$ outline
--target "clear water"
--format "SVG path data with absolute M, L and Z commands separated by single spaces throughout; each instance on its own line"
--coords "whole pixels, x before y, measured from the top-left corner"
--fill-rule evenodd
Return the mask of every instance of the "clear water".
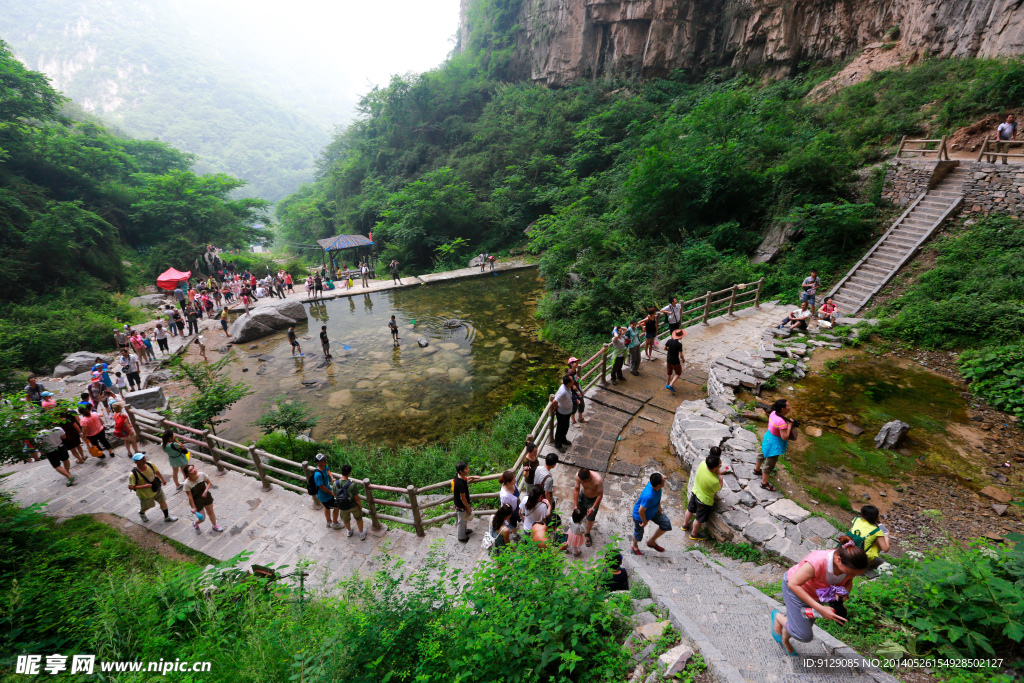
M 309 323 L 296 329 L 305 358 L 292 358 L 284 330 L 236 350 L 237 360 L 229 366 L 232 377 L 247 382 L 255 392 L 231 408 L 223 434 L 231 440 L 257 439 L 261 433 L 251 425 L 278 397 L 305 402 L 320 421 L 312 436 L 319 440 L 343 435 L 355 443 L 415 446 L 476 425 L 489 419 L 534 378 L 546 377 L 553 391 L 564 353 L 537 337 L 539 322 L 533 315 L 544 284 L 534 268 L 355 296 L 308 304 Z M 333 360 L 324 358 L 319 340 L 320 325 L 327 325 Z M 399 346 L 395 348 L 386 322 L 395 314 L 400 333 Z M 421 337 L 430 343 L 423 349 L 416 343 Z

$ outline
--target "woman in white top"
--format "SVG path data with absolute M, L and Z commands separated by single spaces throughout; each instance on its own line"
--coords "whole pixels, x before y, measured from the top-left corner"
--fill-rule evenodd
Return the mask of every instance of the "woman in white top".
M 499 479 L 501 486 L 499 493 L 500 504 L 509 505 L 511 512 L 508 521 L 508 525 L 511 530 L 516 530 L 521 520 L 520 509 L 519 491 L 515 484 L 515 476 L 513 470 L 506 470 Z
M 535 485 L 532 489 L 523 509 L 524 515 L 524 529 L 531 530 L 535 524 L 540 524 L 546 526 L 545 521 L 549 514 L 549 509 L 546 501 L 544 498 L 544 490 L 542 486 Z
M 217 523 L 213 506 L 213 498 L 211 492 L 212 485 L 206 474 L 198 471 L 194 464 L 189 463 L 184 469 L 185 476 L 184 487 L 188 496 L 193 513 L 196 517 L 193 526 L 197 533 L 201 533 L 200 524 L 204 515 L 209 517 L 212 524 L 212 531 L 219 532 L 224 531 Z

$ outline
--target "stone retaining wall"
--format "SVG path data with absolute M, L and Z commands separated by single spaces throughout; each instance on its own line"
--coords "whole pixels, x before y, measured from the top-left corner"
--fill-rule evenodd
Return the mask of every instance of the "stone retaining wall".
M 760 487 L 760 477 L 753 473 L 760 448 L 760 441 L 752 422 L 743 417 L 732 404 L 735 399 L 734 390 L 741 388 L 757 393 L 766 380 L 785 368 L 795 378 L 802 378 L 807 370 L 803 358 L 816 347 L 841 347 L 840 338 L 830 334 L 816 334 L 814 339 L 774 328 L 765 330 L 756 352 L 735 352 L 715 359 L 711 365 L 707 384 L 709 396 L 706 400 L 682 402 L 676 412 L 669 439 L 676 453 L 690 473 L 687 489 L 687 499 L 692 492 L 696 470 L 713 445 L 722 448 L 723 462 L 730 465 L 732 472 L 723 475 L 724 487 L 717 495 L 715 512 L 706 528 L 716 540 L 752 544 L 789 562 L 797 562 L 809 552 L 826 546 L 837 531 L 829 522 L 817 517 L 782 495 Z
M 962 162 L 961 167 L 969 173 L 963 184 L 964 202 L 964 210 L 976 213 L 987 213 L 995 211 L 1018 217 L 1024 208 L 1024 164 L 1010 164 L 978 162 Z
M 882 192 L 882 197 L 899 206 L 907 206 L 919 196 L 928 190 L 938 165 L 938 161 L 921 159 L 894 159 L 887 164 L 885 180 Z

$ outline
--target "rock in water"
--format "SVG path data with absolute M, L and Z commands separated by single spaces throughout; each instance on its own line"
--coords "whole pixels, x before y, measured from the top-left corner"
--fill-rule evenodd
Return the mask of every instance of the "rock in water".
M 895 420 L 887 423 L 883 426 L 874 440 L 877 449 L 895 449 L 902 443 L 910 429 L 910 425 L 899 420 Z
M 285 300 L 280 302 L 253 309 L 249 315 L 243 315 L 237 318 L 231 327 L 230 333 L 235 343 L 244 343 L 305 320 L 308 318 L 306 311 L 302 304 L 293 300 Z
M 425 338 L 422 337 L 417 340 L 417 344 L 421 347 L 425 347 L 429 346 L 429 342 L 430 341 Z
M 450 319 L 443 322 L 443 327 L 450 329 L 457 329 L 463 326 L 463 322 L 459 319 Z
M 163 294 L 148 294 L 141 296 L 132 298 L 129 302 L 130 305 L 140 308 L 154 308 L 171 302 L 173 300 Z

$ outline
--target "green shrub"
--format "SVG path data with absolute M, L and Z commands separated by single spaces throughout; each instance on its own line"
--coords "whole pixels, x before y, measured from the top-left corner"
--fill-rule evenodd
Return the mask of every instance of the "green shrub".
M 959 366 L 961 373 L 970 384 L 971 391 L 997 409 L 1024 417 L 1024 345 L 1019 344 L 1011 346 L 990 347 L 977 351 L 966 351 L 960 355 Z

